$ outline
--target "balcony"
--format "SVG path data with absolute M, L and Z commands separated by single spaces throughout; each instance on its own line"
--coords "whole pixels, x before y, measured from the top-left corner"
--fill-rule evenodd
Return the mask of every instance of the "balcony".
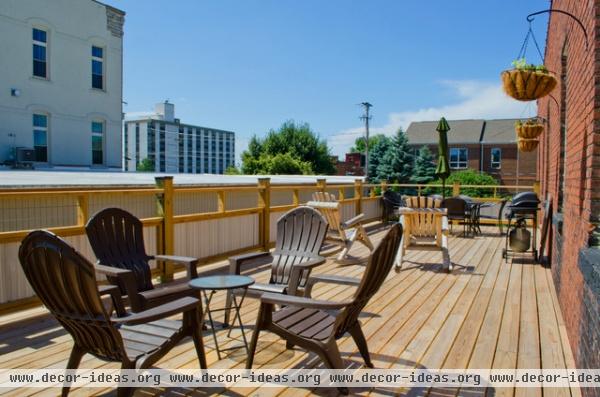
M 449 238 L 450 255 L 455 267 L 450 275 L 441 269 L 442 255 L 435 251 L 408 251 L 401 272 L 391 272 L 382 287 L 367 306 L 360 318 L 375 368 L 576 368 L 549 270 L 532 262 L 529 255 L 517 256 L 506 261 L 502 257 L 503 239 L 495 226 L 484 226 L 482 235 L 466 238 L 459 235 L 460 227 Z M 258 186 L 197 188 L 162 185 L 118 192 L 105 189 L 94 192 L 81 190 L 63 191 L 63 197 L 72 198 L 78 226 L 57 225 L 55 230 L 65 235 L 85 253 L 88 248 L 83 240 L 81 225 L 91 207 L 105 195 L 113 196 L 112 201 L 132 205 L 122 197 L 149 197 L 164 204 L 166 195 L 173 195 L 176 209 L 170 226 L 164 216 L 147 218 L 144 222 L 147 232 L 149 251 L 168 247 L 185 255 L 203 254 L 203 269 L 225 270 L 227 255 L 268 245 L 274 240 L 274 227 L 265 225 L 264 219 L 276 219 L 282 212 L 304 201 L 311 191 L 326 189 L 335 193 L 344 203 L 347 218 L 359 211 L 365 212 L 371 220 L 367 228 L 375 244 L 384 236 L 387 227 L 380 221 L 378 186 L 363 183 L 330 185 L 320 180 L 316 185 L 274 185 L 262 180 Z M 29 297 L 21 296 L 16 302 L 4 304 L 5 314 L 0 317 L 0 367 L 5 368 L 65 368 L 73 341 L 62 327 Z M 298 348 L 286 349 L 285 342 L 273 334 L 262 332 L 253 368 L 312 368 L 322 365 L 317 357 Z M 226 394 L 231 395 L 288 395 L 335 394 L 335 389 L 285 388 L 250 389 L 233 387 L 227 390 L 175 388 L 168 391 L 172 395 Z M 369 251 L 357 244 L 350 252 L 354 264 L 339 265 L 330 255 L 326 264 L 316 268 L 315 272 L 360 277 Z M 157 368 L 197 368 L 198 362 L 192 341 L 187 339 L 156 364 Z M 208 242 L 199 244 L 204 224 L 218 234 L 221 227 L 240 229 L 241 221 L 250 236 L 244 247 L 231 247 L 204 235 Z M 211 338 L 205 333 L 205 346 L 209 368 L 243 368 L 246 357 L 245 350 L 233 350 L 219 361 Z M 350 390 L 359 394 L 390 395 L 395 392 L 440 395 L 487 394 L 478 389 L 398 390 L 377 388 Z M 579 389 L 500 388 L 486 392 L 511 395 L 532 394 L 580 395 Z M 317 284 L 312 296 L 318 299 L 341 300 L 350 296 L 353 290 L 346 287 Z M 346 335 L 337 342 L 347 366 L 359 367 L 364 364 L 352 339 Z M 202 214 L 178 214 L 187 199 L 188 205 L 199 206 L 189 195 L 212 195 L 215 201 Z M 251 329 L 257 317 L 258 300 L 246 299 L 241 312 L 243 323 Z M 5 254 L 4 265 L 9 267 L 7 256 L 25 232 L 0 232 Z M 10 391 L 5 395 L 57 395 L 58 389 L 24 388 Z M 79 368 L 118 368 L 118 364 L 104 362 L 87 355 Z M 244 268 L 244 273 L 263 283 L 269 279 L 269 268 Z M 99 395 L 114 393 L 114 389 L 73 389 L 71 395 Z M 252 196 L 258 206 L 241 209 L 231 197 Z M 241 342 L 240 332 L 234 328 L 232 341 L 219 334 L 222 348 Z M 156 268 L 156 277 L 180 276 L 179 269 Z M 138 389 L 136 395 L 164 395 L 167 391 L 159 388 Z M 224 294 L 215 296 L 215 305 L 224 304 Z M 170 227 L 172 243 L 162 238 Z M 49 192 L 28 192 L 31 196 L 56 194 Z

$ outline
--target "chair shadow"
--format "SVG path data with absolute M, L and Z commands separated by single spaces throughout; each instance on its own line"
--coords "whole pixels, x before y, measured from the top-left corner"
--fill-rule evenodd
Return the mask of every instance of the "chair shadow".
M 14 324 L 8 329 L 4 329 L 0 330 L 0 340 L 2 340 L 2 347 L 0 347 L 0 356 L 22 349 L 26 346 L 39 349 L 57 344 L 54 340 L 61 336 L 66 335 L 67 331 L 53 318 L 48 315 L 45 314 L 41 316 L 42 320 L 47 323 L 43 327 L 37 328 L 33 331 L 15 334 L 14 336 L 7 337 L 4 332 L 8 333 L 17 329 L 23 329 L 29 327 L 30 321 L 28 320 Z M 43 318 L 44 316 L 48 316 L 48 318 Z M 51 330 L 47 332 L 44 331 Z

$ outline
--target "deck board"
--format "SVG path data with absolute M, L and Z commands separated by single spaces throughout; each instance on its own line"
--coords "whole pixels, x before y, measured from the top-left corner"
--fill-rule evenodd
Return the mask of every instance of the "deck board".
M 486 235 L 468 239 L 452 234 L 449 241 L 451 259 L 456 265 L 452 275 L 441 271 L 441 252 L 408 250 L 401 272 L 392 271 L 379 291 L 367 306 L 361 319 L 375 368 L 536 368 L 572 368 L 574 363 L 549 270 L 531 263 L 528 257 L 518 257 L 505 262 L 501 255 L 504 241 L 490 228 L 484 228 Z M 31 309 L 0 319 L 0 365 L 5 368 L 25 368 L 35 366 L 63 368 L 66 364 L 72 343 L 69 335 L 53 320 L 44 315 L 33 322 L 30 316 L 43 313 L 43 309 Z M 283 341 L 273 334 L 262 331 L 255 359 L 255 368 L 305 367 L 310 368 L 322 365 L 315 355 L 296 348 L 287 350 Z M 136 390 L 136 396 L 157 396 L 166 394 L 174 396 L 239 395 L 278 396 L 337 395 L 336 390 L 300 388 L 233 388 L 227 389 L 143 388 Z M 531 388 L 484 390 L 465 389 L 397 390 L 375 388 L 354 390 L 355 395 L 388 395 L 404 392 L 413 396 L 499 395 L 510 396 L 541 396 L 542 390 Z M 198 368 L 198 363 L 192 342 L 188 340 L 176 347 L 155 366 L 164 368 Z M 212 338 L 205 333 L 205 344 L 209 368 L 244 368 L 245 351 L 234 351 L 218 362 Z M 330 257 L 325 265 L 318 267 L 315 272 L 360 277 L 365 264 L 339 265 Z M 317 284 L 313 292 L 314 297 L 320 299 L 342 300 L 351 296 L 353 288 Z M 364 363 L 352 339 L 346 335 L 337 342 L 347 365 L 360 366 Z M 259 304 L 256 299 L 247 299 L 240 314 L 251 335 Z M 57 395 L 57 389 L 24 388 L 6 392 L 7 396 L 33 395 L 38 396 Z M 71 396 L 114 395 L 114 389 L 79 388 L 72 391 Z M 86 355 L 80 367 L 93 368 L 116 368 L 118 364 L 104 362 Z M 543 395 L 580 396 L 579 389 L 543 389 Z M 233 340 L 227 341 L 224 330 L 219 333 L 220 346 L 227 347 L 241 342 L 239 330 L 232 331 Z M 368 258 L 368 249 L 357 244 L 350 253 L 355 258 Z M 370 233 L 374 242 L 380 241 L 386 230 L 375 227 Z M 268 281 L 268 270 L 251 273 L 259 281 Z M 215 297 L 213 305 L 224 304 L 224 293 Z

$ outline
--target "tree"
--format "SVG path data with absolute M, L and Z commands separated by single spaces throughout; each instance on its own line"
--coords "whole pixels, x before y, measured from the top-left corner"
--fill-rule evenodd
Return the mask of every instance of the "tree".
M 357 138 L 356 139 L 354 145 L 350 150 L 350 152 L 355 153 L 357 152 L 364 153 L 366 148 L 365 146 L 366 138 L 362 136 Z M 369 137 L 369 151 L 371 152 L 372 148 L 374 148 L 381 139 L 388 138 L 382 134 L 378 134 Z
M 153 161 L 152 161 L 148 158 L 144 158 L 141 162 L 137 164 L 136 169 L 139 172 L 154 172 L 155 170 L 155 165 Z
M 241 172 L 235 165 L 231 165 L 227 167 L 224 173 L 226 175 L 240 175 L 241 173 Z
M 411 182 L 419 184 L 425 184 L 433 180 L 435 177 L 436 166 L 434 162 L 434 158 L 432 153 L 427 146 L 423 146 L 419 151 L 417 158 L 415 159 L 415 163 L 413 171 L 411 178 Z
M 302 174 L 306 173 L 325 174 L 335 174 L 335 168 L 330 157 L 330 152 L 325 141 L 320 139 L 310 128 L 307 123 L 296 123 L 292 121 L 287 121 L 276 131 L 271 129 L 265 138 L 261 139 L 256 136 L 252 137 L 247 150 L 242 153 L 242 170 L 243 174 L 272 173 L 289 173 Z
M 369 167 L 369 176 L 374 179 L 379 181 L 383 181 L 403 183 L 409 182 L 412 174 L 412 167 L 414 159 L 408 144 L 408 140 L 403 130 L 399 128 L 395 135 L 391 140 L 391 144 L 387 144 L 387 150 L 384 150 L 382 156 L 378 153 L 374 153 L 373 158 L 376 164 L 373 168 L 376 168 L 371 173 L 371 164 Z
M 369 173 L 368 178 L 372 180 L 380 180 L 377 170 L 383 158 L 388 151 L 392 150 L 393 142 L 392 138 L 387 136 L 381 135 L 377 140 L 375 144 L 370 148 L 369 152 Z

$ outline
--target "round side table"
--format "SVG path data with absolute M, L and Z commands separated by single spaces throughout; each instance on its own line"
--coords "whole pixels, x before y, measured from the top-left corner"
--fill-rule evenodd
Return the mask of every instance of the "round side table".
M 217 353 L 219 360 L 221 359 L 221 352 L 244 347 L 248 353 L 249 349 L 245 333 L 240 314 L 240 309 L 245 298 L 248 286 L 254 284 L 255 280 L 248 276 L 236 275 L 218 275 L 214 276 L 199 277 L 190 281 L 189 284 L 191 288 L 200 290 L 204 298 L 205 305 L 205 309 L 203 313 L 202 324 L 207 314 L 210 323 Z M 234 316 L 231 326 L 234 326 L 237 318 L 241 332 L 244 345 L 231 347 L 224 349 L 220 349 L 218 344 L 215 326 L 213 320 L 212 313 L 220 311 L 230 310 L 234 308 Z M 222 290 L 234 290 L 236 289 L 243 289 L 243 293 L 238 303 L 236 294 L 232 294 L 232 307 L 226 307 L 215 309 L 210 309 L 211 300 L 216 292 Z M 228 334 L 229 338 L 231 331 L 231 327 Z

